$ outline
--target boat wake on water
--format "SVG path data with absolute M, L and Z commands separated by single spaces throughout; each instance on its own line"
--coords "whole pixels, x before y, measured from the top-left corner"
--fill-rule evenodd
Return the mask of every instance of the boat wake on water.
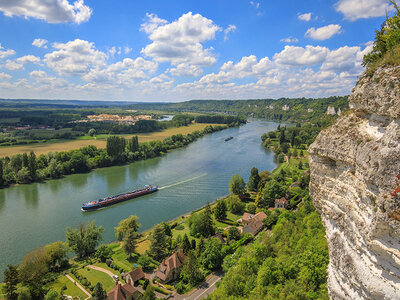
M 191 181 L 195 180 L 199 178 L 203 177 L 207 175 L 207 173 L 203 173 L 205 174 L 202 174 L 198 176 L 184 180 L 179 182 L 164 186 L 159 188 L 159 190 L 161 190 L 175 186 Z

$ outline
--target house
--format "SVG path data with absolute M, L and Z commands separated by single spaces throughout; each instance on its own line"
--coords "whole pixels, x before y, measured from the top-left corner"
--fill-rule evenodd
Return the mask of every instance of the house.
M 141 267 L 140 267 L 128 273 L 123 275 L 123 276 L 125 279 L 126 283 L 127 283 L 133 286 L 137 285 L 139 280 L 143 279 L 145 278 L 145 274 L 142 269 Z
M 122 284 L 118 282 L 114 288 L 107 293 L 107 300 L 123 300 L 128 299 L 133 300 L 138 299 L 141 297 L 141 293 L 132 286 L 130 284 L 126 284 L 122 285 Z
M 156 276 L 164 282 L 168 282 L 177 278 L 179 274 L 181 268 L 186 258 L 182 250 L 179 251 L 175 252 L 168 258 L 163 260 L 163 261 L 158 268 L 156 272 Z
M 253 235 L 256 235 L 263 227 L 264 226 L 263 221 L 268 216 L 263 212 L 258 212 L 252 219 L 251 217 L 250 221 L 245 224 L 244 225 L 242 228 L 242 233 L 249 233 Z
M 245 212 L 242 217 L 238 220 L 237 221 L 238 223 L 242 223 L 243 225 L 247 225 L 250 221 L 251 219 L 255 217 L 255 216 L 256 215 Z
M 286 208 L 288 204 L 288 202 L 286 198 L 283 197 L 279 199 L 275 199 L 275 208 Z

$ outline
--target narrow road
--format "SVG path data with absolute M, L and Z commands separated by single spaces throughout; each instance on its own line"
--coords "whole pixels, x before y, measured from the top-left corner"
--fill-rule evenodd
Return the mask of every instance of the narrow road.
M 184 300 L 198 300 L 203 299 L 205 298 L 216 290 L 216 283 L 221 280 L 223 274 L 219 273 L 215 273 L 215 274 L 210 275 L 204 283 L 203 283 L 197 288 L 190 293 L 188 294 L 183 295 L 179 295 L 177 294 L 170 298 L 171 299 Z
M 72 282 L 88 296 L 89 297 L 85 299 L 87 299 L 92 297 L 90 293 L 80 285 L 80 284 L 67 274 L 66 277 Z

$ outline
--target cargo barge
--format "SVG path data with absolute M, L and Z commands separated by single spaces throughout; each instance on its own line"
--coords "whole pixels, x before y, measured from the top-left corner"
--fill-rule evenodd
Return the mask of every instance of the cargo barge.
M 226 137 L 225 142 L 229 141 L 233 139 L 233 136 L 231 136 L 227 138 Z
M 94 201 L 87 202 L 82 204 L 81 210 L 84 211 L 91 211 L 96 210 L 100 208 L 106 207 L 114 204 L 138 197 L 155 192 L 159 189 L 157 188 L 159 187 L 150 185 L 145 185 L 144 188 L 124 193 L 113 196 L 108 197 L 99 199 Z

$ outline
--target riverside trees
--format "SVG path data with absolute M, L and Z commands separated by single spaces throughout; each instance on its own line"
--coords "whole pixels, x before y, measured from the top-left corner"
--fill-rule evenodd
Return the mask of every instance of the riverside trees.
M 32 152 L 29 154 L 18 154 L 0 159 L 0 187 L 4 187 L 14 183 L 29 183 L 46 179 L 58 178 L 64 175 L 87 172 L 92 169 L 137 161 L 140 160 L 157 157 L 170 150 L 182 147 L 209 133 L 221 130 L 226 128 L 226 126 L 207 126 L 201 131 L 196 131 L 185 135 L 179 134 L 168 137 L 161 141 L 154 141 L 142 143 L 138 143 L 138 137 L 134 136 L 127 142 L 125 138 L 118 136 L 110 136 L 107 140 L 107 145 L 106 149 L 99 149 L 94 146 L 87 146 L 80 149 L 54 153 L 42 154 L 38 157 Z
M 68 244 L 75 252 L 80 258 L 87 257 L 95 252 L 97 246 L 102 239 L 102 234 L 105 229 L 101 226 L 97 227 L 94 220 L 85 225 L 81 223 L 78 229 L 74 228 L 67 227 L 66 240 Z

